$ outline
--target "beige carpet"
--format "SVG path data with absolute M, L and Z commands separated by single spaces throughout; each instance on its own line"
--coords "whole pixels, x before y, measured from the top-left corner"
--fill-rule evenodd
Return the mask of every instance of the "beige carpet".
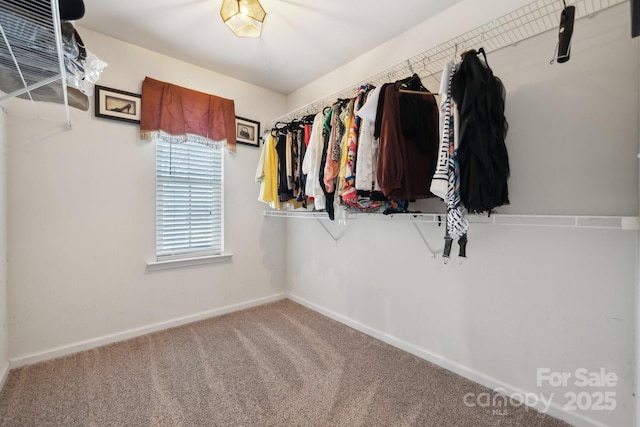
M 462 400 L 466 393 L 487 393 L 487 389 L 427 362 L 363 334 L 288 300 L 152 334 L 47 362 L 12 370 L 0 398 L 0 426 L 365 426 L 562 426 L 566 424 L 522 406 L 495 408 L 467 407 Z

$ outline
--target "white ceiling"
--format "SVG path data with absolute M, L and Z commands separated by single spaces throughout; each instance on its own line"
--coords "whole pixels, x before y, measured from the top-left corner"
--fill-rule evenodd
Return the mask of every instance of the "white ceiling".
M 400 34 L 461 0 L 260 0 L 267 14 L 261 37 L 256 39 L 238 38 L 225 26 L 219 15 L 221 0 L 84 0 L 86 11 L 85 15 L 76 25 L 248 82 L 285 94 L 288 94 L 365 52 Z

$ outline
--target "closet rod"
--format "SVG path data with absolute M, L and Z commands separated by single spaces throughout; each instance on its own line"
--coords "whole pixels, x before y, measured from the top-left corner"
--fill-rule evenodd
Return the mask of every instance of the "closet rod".
M 348 87 L 319 99 L 279 117 L 267 123 L 266 129 L 271 129 L 277 121 L 288 122 L 312 114 L 316 114 L 339 98 L 349 98 L 354 96 L 358 87 L 367 84 L 378 86 L 383 83 L 396 80 L 416 72 L 423 79 L 439 75 L 447 62 L 466 50 L 483 47 L 488 54 L 518 43 L 551 30 L 558 30 L 560 15 L 564 4 L 557 0 L 537 0 L 481 26 L 475 28 L 379 72 Z M 628 3 L 629 0 L 577 0 L 570 3 L 576 7 L 575 19 L 578 20 L 623 3 Z

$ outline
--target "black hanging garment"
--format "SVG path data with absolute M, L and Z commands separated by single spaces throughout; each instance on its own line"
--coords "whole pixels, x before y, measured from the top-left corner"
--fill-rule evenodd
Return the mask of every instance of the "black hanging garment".
M 287 170 L 287 164 L 286 160 L 287 156 L 287 145 L 286 141 L 287 137 L 287 132 L 286 130 L 277 132 L 277 137 L 276 150 L 278 158 L 278 194 L 280 202 L 286 202 L 294 198 L 293 190 L 289 186 Z
M 458 154 L 460 170 L 460 187 L 462 204 L 472 213 L 490 212 L 494 207 L 509 204 L 507 182 L 510 172 L 505 140 L 509 125 L 504 115 L 506 90 L 500 79 L 494 75 L 487 63 L 484 48 L 478 51 L 472 50 L 465 53 L 452 80 L 452 96 L 458 107 L 460 118 L 460 130 Z M 478 56 L 479 52 L 484 55 L 484 63 Z
M 302 165 L 304 158 L 306 154 L 306 145 L 305 141 L 306 137 L 306 133 L 305 124 L 301 124 L 302 128 L 298 129 L 296 139 L 298 147 L 298 167 L 296 171 L 298 178 L 298 190 L 296 194 L 297 200 L 298 202 L 302 202 L 304 208 L 308 207 L 307 206 L 307 197 L 305 192 L 307 175 L 303 173 L 302 169 Z
M 323 124 L 323 148 L 322 152 L 319 176 L 319 183 L 325 196 L 325 209 L 328 215 L 329 219 L 333 221 L 335 218 L 334 204 L 335 192 L 328 192 L 324 180 L 324 173 L 328 152 L 331 130 L 331 123 L 333 123 L 334 115 L 339 114 L 336 105 L 333 105 L 326 115 Z

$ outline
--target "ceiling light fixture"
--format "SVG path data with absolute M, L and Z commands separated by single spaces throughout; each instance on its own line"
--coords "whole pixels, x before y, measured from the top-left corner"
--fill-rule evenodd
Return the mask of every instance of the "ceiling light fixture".
M 223 0 L 220 12 L 220 14 L 225 24 L 239 37 L 260 37 L 263 23 L 266 16 L 266 13 L 258 0 Z

